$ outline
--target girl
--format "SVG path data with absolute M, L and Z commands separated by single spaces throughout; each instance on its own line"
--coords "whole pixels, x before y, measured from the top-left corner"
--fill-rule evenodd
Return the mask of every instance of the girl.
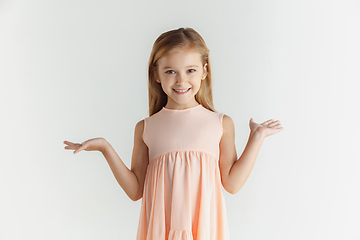
M 264 138 L 283 130 L 279 121 L 270 120 L 259 124 L 250 119 L 250 134 L 248 142 L 239 160 L 235 148 L 234 123 L 229 116 L 216 112 L 213 105 L 211 68 L 208 49 L 202 37 L 192 28 L 180 28 L 162 33 L 154 43 L 148 66 L 149 116 L 136 124 L 131 165 L 131 170 L 127 168 L 110 144 L 103 138 L 90 139 L 80 144 L 64 141 L 67 149 L 75 150 L 74 154 L 83 150 L 90 151 L 97 150 L 103 153 L 116 179 L 130 199 L 136 201 L 142 198 L 142 202 L 137 235 L 137 240 L 229 240 L 226 210 L 222 189 L 222 185 L 228 193 L 234 194 L 238 192 L 249 176 Z

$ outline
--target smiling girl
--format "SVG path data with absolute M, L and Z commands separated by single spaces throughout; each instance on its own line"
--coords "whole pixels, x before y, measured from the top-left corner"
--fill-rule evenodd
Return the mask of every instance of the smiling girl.
M 233 120 L 225 114 L 216 112 L 213 105 L 211 67 L 208 49 L 202 37 L 192 28 L 180 28 L 161 34 L 155 42 L 150 56 L 148 72 L 149 102 L 149 116 L 136 124 L 131 165 L 131 169 L 127 168 L 110 144 L 103 138 L 90 139 L 80 144 L 65 141 L 66 149 L 75 149 L 74 153 L 96 150 L 102 152 L 119 184 L 133 201 L 142 200 L 137 236 L 137 240 L 229 240 L 226 208 L 222 188 L 232 194 L 237 193 L 245 183 L 253 167 L 264 138 L 283 130 L 279 121 L 269 120 L 260 124 L 254 122 L 251 117 L 249 124 L 250 132 L 248 142 L 241 156 L 237 158 Z

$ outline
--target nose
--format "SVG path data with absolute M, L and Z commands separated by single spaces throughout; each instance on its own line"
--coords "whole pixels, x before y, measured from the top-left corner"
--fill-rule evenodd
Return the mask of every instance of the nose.
M 182 84 L 186 83 L 187 80 L 185 75 L 181 73 L 180 72 L 177 76 L 177 83 L 178 85 L 182 85 Z

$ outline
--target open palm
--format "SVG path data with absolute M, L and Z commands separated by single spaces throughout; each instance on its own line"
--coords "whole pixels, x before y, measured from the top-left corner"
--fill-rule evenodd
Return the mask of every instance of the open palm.
M 283 130 L 283 128 L 279 120 L 275 121 L 272 119 L 266 121 L 260 124 L 259 124 L 255 122 L 254 121 L 252 117 L 249 124 L 251 132 L 255 133 L 256 132 L 262 133 L 260 134 L 265 137 L 275 134 Z
M 67 145 L 69 145 L 64 147 L 65 149 L 74 150 L 76 151 L 72 152 L 75 154 L 83 150 L 88 151 L 94 151 L 96 150 L 101 152 L 104 146 L 104 139 L 102 138 L 94 138 L 92 139 L 87 140 L 80 144 L 67 141 L 62 142 Z

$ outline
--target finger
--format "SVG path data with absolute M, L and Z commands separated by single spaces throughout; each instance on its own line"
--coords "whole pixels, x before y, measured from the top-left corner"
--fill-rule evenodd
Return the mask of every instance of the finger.
M 278 119 L 277 121 L 269 123 L 269 127 L 271 124 L 271 126 L 275 126 L 280 124 Z
M 270 124 L 274 124 L 269 120 L 260 124 L 265 127 L 269 127 L 272 125 Z
M 80 147 L 78 147 L 78 149 L 74 151 L 74 154 L 79 152 L 87 148 L 87 144 L 80 144 L 79 143 Z
M 73 144 L 67 141 L 64 141 L 65 145 L 66 144 L 68 145 L 63 148 L 68 149 L 69 149 L 73 148 Z
M 70 145 L 63 147 L 66 149 L 76 149 L 80 147 L 82 145 L 80 144 L 68 144 Z
M 278 120 L 274 121 L 273 119 L 272 122 L 267 123 L 270 124 L 279 124 L 281 122 Z M 270 121 L 269 119 L 268 121 Z
M 65 141 L 62 143 L 69 145 L 77 145 L 75 143 L 67 141 Z
M 73 150 L 78 148 L 78 146 L 77 146 L 71 145 L 73 146 L 65 146 L 64 149 L 66 149 Z
M 274 121 L 275 120 L 271 119 L 269 120 L 268 120 L 262 123 L 263 124 L 268 124 Z
M 84 149 L 80 148 L 76 150 L 73 152 L 75 154 L 83 150 Z

